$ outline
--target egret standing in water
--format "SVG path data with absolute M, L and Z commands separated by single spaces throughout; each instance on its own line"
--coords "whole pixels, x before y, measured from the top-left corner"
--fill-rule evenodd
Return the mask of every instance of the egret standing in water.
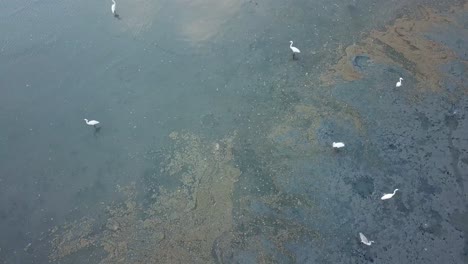
M 359 233 L 360 238 L 362 243 L 369 246 L 373 243 L 376 243 L 373 241 L 369 241 L 366 236 L 361 233 Z
M 97 125 L 101 122 L 94 120 L 92 120 L 88 121 L 88 119 L 84 119 L 84 121 L 85 121 L 87 125 L 91 126 L 95 126 L 93 127 L 97 128 Z
M 398 82 L 396 83 L 396 87 L 400 87 L 402 84 L 402 80 L 404 79 L 400 77 Z
M 345 144 L 342 142 L 333 142 L 332 145 L 333 148 L 337 148 L 337 149 L 345 147 Z
M 395 195 L 396 191 L 400 190 L 399 189 L 395 189 L 393 193 L 385 194 L 381 197 L 381 200 L 386 200 L 391 198 Z
M 115 0 L 112 0 L 111 10 L 114 16 L 114 17 L 119 18 L 119 16 L 116 12 L 116 4 Z
M 293 45 L 293 41 L 290 41 L 290 49 L 292 50 L 293 54 L 293 60 L 295 59 L 295 55 L 296 53 L 300 53 L 300 50 L 297 48 L 293 46 L 291 45 Z

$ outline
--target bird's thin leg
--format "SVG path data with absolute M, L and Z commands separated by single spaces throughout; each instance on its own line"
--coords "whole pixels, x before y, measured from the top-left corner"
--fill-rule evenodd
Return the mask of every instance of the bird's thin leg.
M 293 53 L 293 60 L 295 60 L 295 53 Z

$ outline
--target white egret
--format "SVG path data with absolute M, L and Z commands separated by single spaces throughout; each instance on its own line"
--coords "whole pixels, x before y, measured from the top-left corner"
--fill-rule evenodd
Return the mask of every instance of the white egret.
M 385 194 L 384 192 L 384 194 L 381 198 L 381 200 L 386 200 L 391 198 L 395 195 L 396 191 L 400 190 L 399 189 L 395 189 L 393 193 Z
M 290 49 L 292 50 L 293 54 L 293 59 L 295 59 L 295 55 L 296 53 L 300 53 L 300 50 L 298 48 L 291 46 L 293 45 L 293 41 L 290 41 Z
M 342 142 L 333 142 L 332 145 L 333 148 L 339 148 L 337 149 L 345 147 L 345 144 Z
M 369 246 L 373 243 L 376 243 L 373 241 L 369 241 L 366 236 L 361 233 L 359 233 L 360 238 L 362 243 Z
M 87 125 L 92 126 L 94 126 L 96 129 L 96 125 L 97 125 L 101 122 L 94 120 L 92 120 L 88 121 L 88 119 L 84 119 L 84 121 L 85 121 Z
M 396 87 L 400 87 L 402 84 L 402 80 L 404 79 L 400 77 L 398 82 L 396 83 Z
M 112 0 L 111 10 L 113 15 L 115 16 L 113 17 L 119 18 L 119 16 L 116 12 L 116 4 L 115 0 Z

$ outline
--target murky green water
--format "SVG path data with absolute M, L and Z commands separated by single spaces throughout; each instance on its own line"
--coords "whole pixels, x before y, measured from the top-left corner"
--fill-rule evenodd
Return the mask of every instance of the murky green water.
M 462 263 L 466 261 L 467 177 L 467 98 L 466 93 L 467 11 L 458 1 L 281 1 L 197 0 L 193 1 L 119 0 L 116 7 L 121 19 L 113 18 L 108 1 L 5 1 L 0 4 L 0 263 L 10 263 L 262 263 Z M 376 242 L 370 248 L 358 242 L 359 231 Z M 401 191 L 390 201 L 380 201 L 380 196 L 398 187 Z M 288 46 L 291 39 L 302 52 L 294 61 Z M 99 131 L 84 124 L 83 118 L 100 120 Z M 345 141 L 346 148 L 337 152 L 331 148 L 332 141 Z M 341 67 L 340 60 L 354 43 L 349 62 Z M 399 76 L 405 77 L 402 89 L 394 89 Z M 446 11 L 452 6 L 458 6 L 458 12 Z M 396 17 L 408 19 L 395 23 Z

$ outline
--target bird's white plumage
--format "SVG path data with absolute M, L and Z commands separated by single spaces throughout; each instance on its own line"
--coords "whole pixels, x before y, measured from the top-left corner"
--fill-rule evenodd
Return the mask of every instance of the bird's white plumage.
M 376 243 L 373 241 L 369 241 L 365 235 L 361 233 L 359 233 L 360 238 L 362 243 L 369 246 L 373 243 Z
M 402 80 L 404 79 L 400 77 L 398 82 L 396 83 L 396 87 L 400 87 L 402 84 Z
M 395 189 L 393 193 L 385 194 L 381 197 L 381 200 L 386 200 L 391 198 L 395 195 L 396 191 L 400 190 L 399 189 Z
M 94 126 L 100 123 L 99 121 L 95 120 L 89 120 L 88 122 L 88 119 L 84 119 L 84 121 L 85 121 L 87 125 L 92 126 Z
M 342 142 L 333 142 L 332 145 L 333 148 L 341 148 L 345 147 L 345 144 Z
M 293 45 L 293 41 L 290 41 L 290 49 L 291 49 L 293 53 L 300 53 L 300 50 L 298 48 L 291 46 Z
M 116 4 L 115 0 L 112 0 L 113 4 L 112 3 L 111 10 L 112 12 L 115 16 Z

